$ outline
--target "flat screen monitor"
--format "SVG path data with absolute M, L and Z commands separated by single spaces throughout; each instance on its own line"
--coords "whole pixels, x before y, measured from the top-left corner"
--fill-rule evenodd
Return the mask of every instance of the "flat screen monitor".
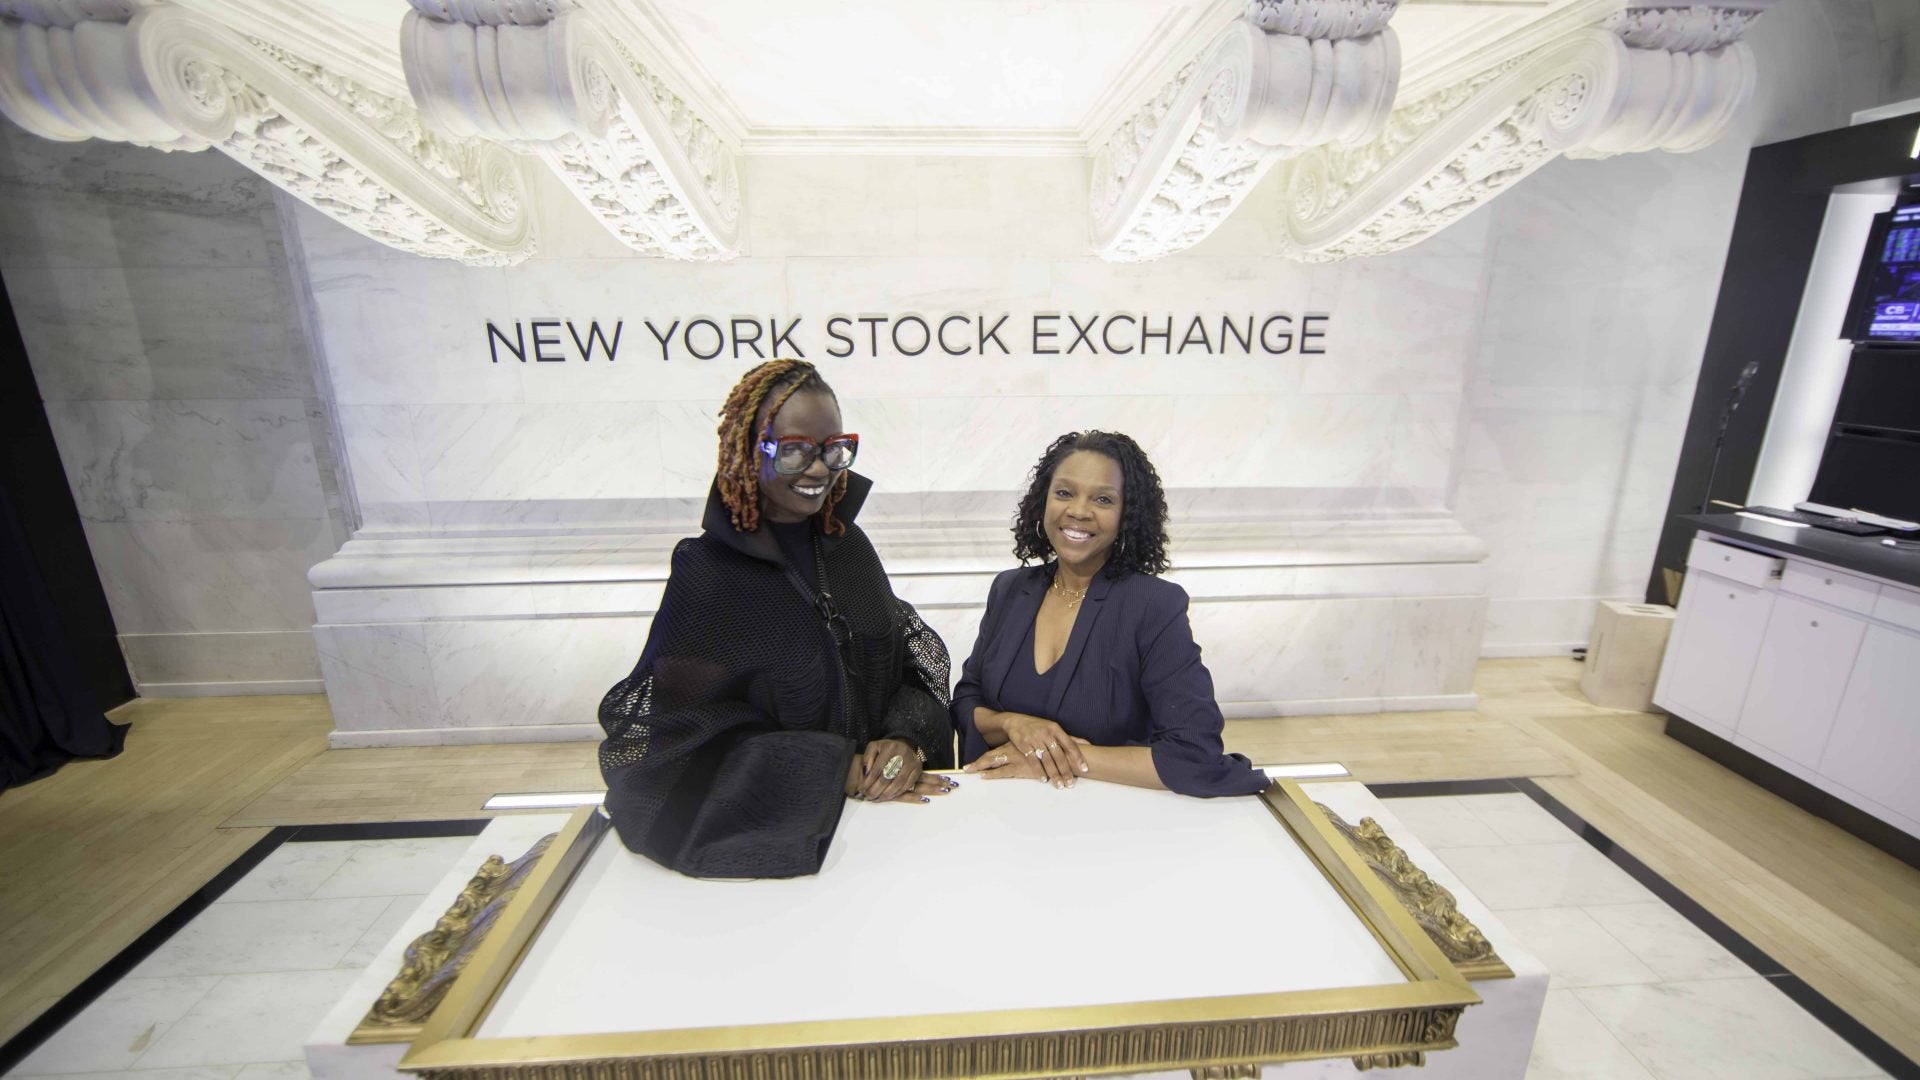
M 1903 521 L 1920 521 L 1920 439 L 1904 438 L 1899 435 L 1870 429 L 1850 430 L 1838 425 L 1829 438 L 1808 500 L 1812 503 L 1844 510 L 1861 511 Z
M 1920 205 L 1897 207 L 1875 218 L 1857 281 L 1854 301 L 1845 336 L 1854 341 L 1920 345 Z

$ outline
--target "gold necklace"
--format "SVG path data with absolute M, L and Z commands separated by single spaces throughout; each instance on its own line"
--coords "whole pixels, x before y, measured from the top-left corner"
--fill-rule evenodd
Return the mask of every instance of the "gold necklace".
M 1068 590 L 1056 576 L 1049 588 L 1061 595 L 1069 610 L 1075 610 L 1085 597 L 1090 586 L 1075 590 Z

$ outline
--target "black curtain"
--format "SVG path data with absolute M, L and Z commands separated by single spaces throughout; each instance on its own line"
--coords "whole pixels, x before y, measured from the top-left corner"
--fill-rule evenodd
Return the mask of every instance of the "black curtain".
M 127 728 L 109 722 L 80 677 L 52 596 L 36 565 L 10 493 L 0 489 L 0 790 L 48 775 L 69 759 L 80 757 L 110 757 L 120 752 Z
M 127 728 L 109 723 L 103 710 L 132 698 L 132 686 L 85 536 L 60 461 L 4 285 L 0 281 L 0 790 L 47 775 L 75 757 L 108 757 L 120 752 Z

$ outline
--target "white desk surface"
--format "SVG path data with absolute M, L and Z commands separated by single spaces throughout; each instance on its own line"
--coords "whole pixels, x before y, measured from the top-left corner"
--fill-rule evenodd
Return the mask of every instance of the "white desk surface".
M 628 852 L 611 832 L 600 842 L 478 1031 L 479 1038 L 579 1034 L 1102 1004 L 1400 983 L 1401 971 L 1264 803 L 1252 797 L 1204 800 L 1092 782 L 1062 792 L 1034 782 L 963 779 L 960 790 L 927 806 L 848 804 L 824 870 L 816 877 L 781 881 L 726 882 L 689 879 Z

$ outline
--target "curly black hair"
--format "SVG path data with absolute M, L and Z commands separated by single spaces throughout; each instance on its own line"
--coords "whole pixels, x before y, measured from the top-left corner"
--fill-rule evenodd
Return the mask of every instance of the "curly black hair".
M 1120 529 L 1103 570 L 1107 577 L 1116 579 L 1135 571 L 1155 576 L 1168 570 L 1167 502 L 1158 475 L 1142 448 L 1126 434 L 1094 430 L 1063 434 L 1049 445 L 1029 474 L 1027 489 L 1019 503 L 1013 527 L 1015 556 L 1024 564 L 1033 559 L 1049 560 L 1056 554 L 1044 530 L 1043 517 L 1053 473 L 1068 455 L 1083 450 L 1101 454 L 1119 463 L 1122 474 L 1122 507 Z

